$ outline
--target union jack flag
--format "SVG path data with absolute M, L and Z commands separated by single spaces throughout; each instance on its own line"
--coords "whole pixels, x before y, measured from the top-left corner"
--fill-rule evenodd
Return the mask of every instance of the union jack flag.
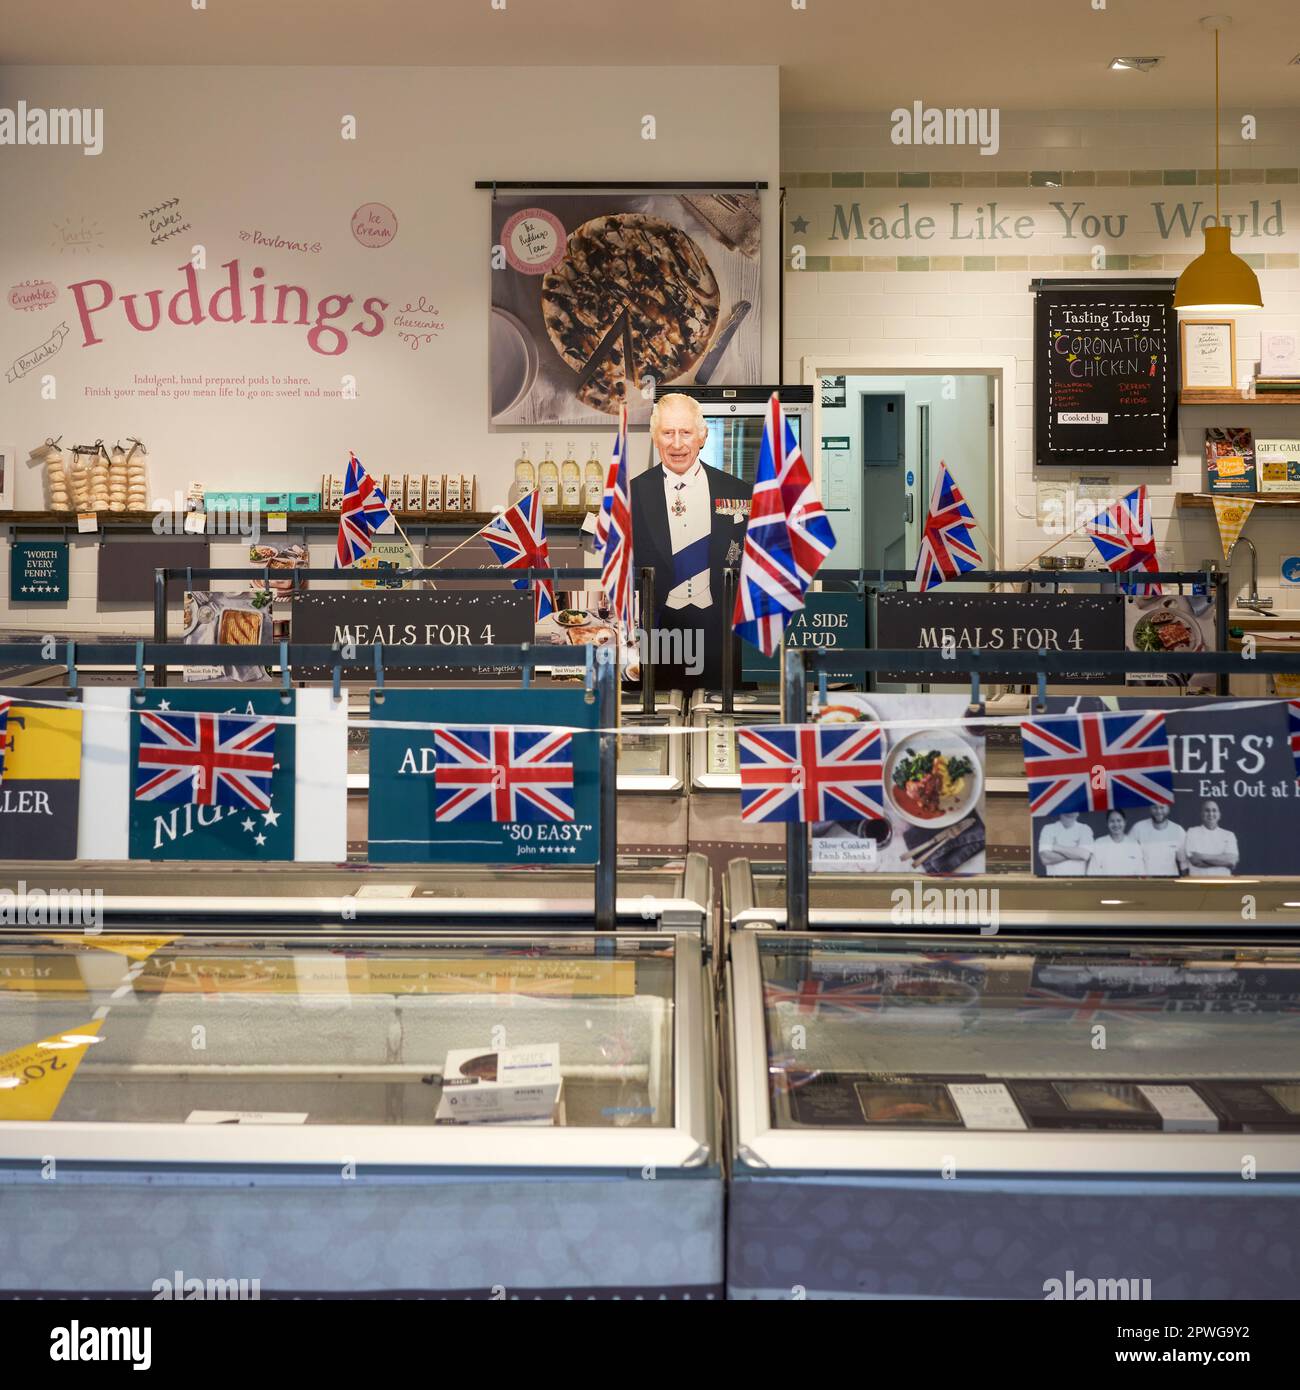
M 1080 713 L 1023 721 L 1020 726 L 1031 813 L 1036 816 L 1069 812 L 1094 812 L 1153 804 L 1173 805 L 1172 762 L 1164 712 L 1143 711 Z
M 247 807 L 260 811 L 270 810 L 276 725 L 269 717 L 193 712 L 183 713 L 146 710 L 141 712 L 134 798 L 139 801 L 180 802 L 203 806 Z
M 542 501 L 540 491 L 532 491 L 488 524 L 481 533 L 504 568 L 548 568 L 550 564 Z M 535 601 L 535 620 L 540 620 L 555 611 L 556 603 L 553 582 L 549 579 L 529 580 L 525 578 L 515 581 L 514 588 L 521 589 L 533 584 Z
M 11 736 L 8 731 L 8 723 L 12 700 L 8 698 L 0 698 L 0 781 L 3 780 L 6 763 L 6 754 L 12 745 Z
M 336 550 L 335 568 L 348 567 L 368 555 L 372 547 L 372 535 L 393 516 L 383 491 L 368 474 L 355 455 L 350 455 L 345 481 Z
M 626 635 L 632 628 L 631 574 L 633 565 L 631 520 L 627 471 L 627 408 L 625 402 L 620 408 L 619 426 L 596 527 L 595 547 L 602 556 L 601 590 L 608 596 L 611 608 Z
M 1117 573 L 1132 570 L 1159 571 L 1146 485 L 1140 485 L 1095 519 L 1086 529 L 1107 568 Z M 1125 592 L 1158 594 L 1162 592 L 1161 584 L 1124 585 Z
M 505 823 L 534 822 L 566 822 L 574 820 L 574 769 L 571 733 L 557 730 L 524 730 L 501 726 L 488 726 L 479 728 L 449 727 L 436 729 L 435 822 L 470 821 Z
M 793 430 L 774 391 L 770 398 L 744 543 L 733 622 L 736 632 L 770 657 L 777 651 L 788 615 L 803 608 L 805 593 L 815 574 L 836 542 Z
M 776 822 L 840 821 L 867 818 L 883 819 L 883 747 L 879 726 L 780 725 L 742 728 L 737 730 L 740 762 L 742 820 Z
M 1300 701 L 1292 700 L 1288 702 L 1289 742 L 1294 762 L 1297 779 L 1300 779 Z
M 971 537 L 971 528 L 976 524 L 972 511 L 942 460 L 932 490 L 920 544 L 915 578 L 919 592 L 925 592 L 947 580 L 954 580 L 962 573 L 976 569 L 983 560 Z

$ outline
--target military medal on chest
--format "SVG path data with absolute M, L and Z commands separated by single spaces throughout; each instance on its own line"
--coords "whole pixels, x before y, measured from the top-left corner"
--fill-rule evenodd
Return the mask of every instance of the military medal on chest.
M 671 507 L 672 514 L 677 517 L 685 516 L 687 510 L 685 500 L 679 495 L 673 499 Z

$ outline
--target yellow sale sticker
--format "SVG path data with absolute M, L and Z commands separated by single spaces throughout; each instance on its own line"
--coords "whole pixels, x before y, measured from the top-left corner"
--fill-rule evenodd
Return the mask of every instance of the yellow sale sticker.
M 98 1034 L 102 1020 L 93 1020 L 4 1054 L 0 1055 L 0 1120 L 42 1121 L 51 1119 L 58 1107 L 69 1083 L 90 1046 L 100 1041 Z

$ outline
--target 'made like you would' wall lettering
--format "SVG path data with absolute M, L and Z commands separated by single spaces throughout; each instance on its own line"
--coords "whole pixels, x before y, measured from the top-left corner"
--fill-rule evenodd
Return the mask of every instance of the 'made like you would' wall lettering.
M 262 284 L 266 269 L 253 265 L 244 284 L 239 259 L 232 259 L 219 267 L 226 272 L 225 280 L 205 297 L 200 291 L 198 273 L 190 261 L 178 267 L 184 282 L 164 303 L 165 287 L 118 295 L 107 279 L 91 278 L 70 285 L 81 327 L 83 348 L 100 345 L 116 320 L 137 332 L 154 332 L 165 320 L 179 327 L 198 326 L 205 322 L 307 326 L 306 342 L 314 352 L 334 357 L 347 351 L 350 333 L 373 338 L 383 333 L 388 302 L 374 295 L 361 301 L 360 318 L 346 327 L 335 321 L 352 317 L 353 294 L 326 294 L 313 303 L 309 290 L 297 284 Z M 121 319 L 110 312 L 116 303 L 121 312 Z

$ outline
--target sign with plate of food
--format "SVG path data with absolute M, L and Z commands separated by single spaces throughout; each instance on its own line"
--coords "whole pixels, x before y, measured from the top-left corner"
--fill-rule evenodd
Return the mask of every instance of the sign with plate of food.
M 494 197 L 491 204 L 493 263 L 490 335 L 490 409 L 492 424 L 612 424 L 625 397 L 625 383 L 651 379 L 662 389 L 671 383 L 755 383 L 761 375 L 760 267 L 760 214 L 757 193 L 612 194 L 605 192 L 563 194 L 539 193 Z M 632 424 L 648 420 L 652 393 L 635 390 L 628 402 Z
M 985 869 L 984 777 L 985 741 L 981 726 L 964 721 L 969 699 L 957 695 L 830 692 L 814 711 L 818 723 L 880 723 L 884 726 L 883 799 L 885 816 L 852 822 L 828 822 L 813 824 L 811 865 L 814 871 L 925 874 L 979 874 Z
M 1217 603 L 1213 595 L 1170 594 L 1161 596 L 1128 596 L 1125 601 L 1125 650 L 1147 653 L 1185 653 L 1210 652 L 1217 649 Z M 1216 689 L 1216 677 L 1208 673 L 1127 672 L 1127 684 L 1176 686 L 1190 694 L 1213 694 Z

